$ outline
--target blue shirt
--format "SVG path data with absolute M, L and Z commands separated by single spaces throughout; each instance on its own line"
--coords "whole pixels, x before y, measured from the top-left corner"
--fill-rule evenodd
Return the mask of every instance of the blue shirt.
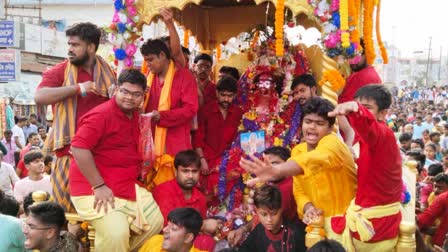
M 423 135 L 423 131 L 425 130 L 425 126 L 424 128 L 423 124 L 419 126 L 416 124 L 414 124 L 413 129 L 413 135 L 412 139 L 422 139 Z
M 38 130 L 36 125 L 32 124 L 31 124 L 28 126 L 24 125 L 22 129 L 25 135 L 25 138 L 28 139 L 29 134 L 33 132 L 36 133 L 38 133 Z
M 1 225 L 0 232 L 0 251 L 16 252 L 20 252 L 27 251 L 24 246 L 25 237 L 22 231 L 22 221 L 17 218 L 11 216 L 0 214 L 0 221 Z

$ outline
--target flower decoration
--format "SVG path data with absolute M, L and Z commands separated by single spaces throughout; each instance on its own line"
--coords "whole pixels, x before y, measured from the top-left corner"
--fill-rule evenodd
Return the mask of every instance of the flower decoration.
M 379 27 L 380 17 L 380 6 L 381 4 L 379 0 L 364 0 L 361 5 L 361 0 L 308 0 L 309 5 L 314 9 L 314 14 L 317 19 L 321 21 L 322 31 L 322 42 L 328 56 L 332 58 L 342 56 L 350 62 L 354 62 L 358 61 L 360 55 L 364 51 L 368 64 L 372 64 L 376 58 L 372 36 L 373 30 L 373 22 L 374 18 L 373 14 L 376 6 L 376 31 L 378 44 L 384 64 L 388 62 L 387 53 L 382 41 Z M 364 39 L 364 48 L 360 46 L 359 17 L 362 10 L 362 32 Z
M 401 196 L 400 201 L 402 205 L 405 205 L 409 203 L 411 199 L 411 195 L 409 191 L 408 192 L 407 187 L 404 183 L 402 187 L 402 192 Z
M 114 47 L 114 53 L 116 65 L 120 66 L 123 68 L 131 68 L 134 64 L 134 56 L 139 46 L 142 41 L 138 39 L 141 35 L 141 31 L 138 30 L 135 24 L 139 22 L 139 17 L 134 0 L 114 0 L 114 7 L 115 11 L 113 15 L 111 24 L 105 29 L 108 34 L 109 41 Z
M 322 78 L 319 82 L 319 85 L 322 86 L 327 82 L 329 82 L 331 85 L 331 89 L 336 92 L 338 92 L 344 88 L 345 84 L 345 78 L 341 75 L 339 71 L 335 70 L 329 70 L 325 71 Z
M 284 55 L 284 38 L 283 40 L 284 35 L 283 33 L 284 15 L 285 7 L 284 0 L 277 0 L 275 15 L 275 36 L 276 42 L 275 46 L 276 56 L 281 57 Z

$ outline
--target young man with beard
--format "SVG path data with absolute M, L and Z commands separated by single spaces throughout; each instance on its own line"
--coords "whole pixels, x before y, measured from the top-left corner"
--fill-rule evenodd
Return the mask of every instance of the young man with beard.
M 364 86 L 371 84 L 381 84 L 382 82 L 380 77 L 376 71 L 373 66 L 368 65 L 366 59 L 365 52 L 363 51 L 360 61 L 356 64 L 349 64 L 352 71 L 351 75 L 347 78 L 345 86 L 341 93 L 338 97 L 338 104 L 353 100 L 356 92 Z M 360 44 L 364 49 L 364 43 L 361 38 Z
M 355 195 L 356 187 L 356 173 L 354 161 L 347 146 L 333 133 L 334 117 L 329 117 L 328 113 L 333 111 L 334 107 L 328 100 L 318 97 L 314 97 L 304 104 L 303 111 L 303 122 L 302 129 L 304 142 L 296 146 L 292 151 L 291 157 L 287 162 L 276 165 L 272 165 L 267 158 L 263 161 L 251 155 L 253 161 L 242 159 L 239 164 L 250 173 L 257 175 L 249 184 L 273 180 L 285 177 L 293 176 L 293 191 L 297 206 L 298 216 L 307 224 L 311 224 L 320 214 L 326 218 L 324 227 L 328 237 L 333 238 L 340 238 L 331 230 L 331 217 L 338 215 L 342 215 Z
M 212 187 L 208 188 L 206 183 L 216 184 L 218 180 L 218 172 L 217 167 L 225 150 L 229 148 L 237 133 L 242 116 L 242 110 L 236 105 L 232 103 L 237 93 L 237 82 L 233 77 L 225 76 L 217 82 L 216 93 L 217 101 L 210 102 L 207 106 L 203 106 L 198 113 L 198 129 L 194 136 L 193 145 L 201 160 L 201 172 L 204 177 L 201 178 L 201 187 L 206 191 L 212 190 Z
M 157 162 L 161 164 L 154 179 L 148 182 L 158 185 L 174 178 L 174 167 L 164 165 L 164 160 L 172 159 L 178 152 L 192 148 L 190 132 L 192 119 L 196 115 L 198 107 L 198 99 L 197 86 L 193 76 L 187 69 L 179 65 L 172 60 L 169 49 L 162 40 L 154 39 L 156 40 L 149 39 L 143 45 L 140 50 L 150 70 L 147 80 L 148 89 L 146 95 L 143 110 L 152 114 L 152 131 L 154 138 L 154 150 Z
M 69 182 L 71 199 L 79 216 L 85 220 L 89 221 L 96 231 L 95 238 L 95 248 L 99 251 L 128 251 L 138 248 L 144 240 L 159 232 L 162 228 L 163 218 L 158 207 L 151 194 L 144 188 L 137 185 L 137 181 L 142 160 L 137 147 L 140 136 L 139 119 L 139 106 L 143 102 L 146 86 L 146 77 L 136 69 L 129 69 L 122 72 L 119 77 L 116 94 L 111 99 L 88 112 L 80 121 L 78 130 L 72 141 L 72 152 L 73 158 L 69 172 Z M 130 228 L 137 229 L 136 235 L 130 234 Z
M 139 251 L 142 252 L 185 252 L 192 251 L 190 252 L 199 251 L 193 247 L 193 243 L 198 235 L 201 229 L 203 221 L 201 216 L 198 211 L 192 208 L 176 208 L 169 213 L 167 218 L 168 222 L 163 231 L 163 235 L 157 235 L 152 237 Z
M 63 206 L 66 211 L 71 212 L 75 211 L 71 203 L 68 186 L 68 170 L 70 157 L 69 153 L 70 147 L 70 143 L 79 125 L 80 118 L 93 108 L 109 99 L 109 88 L 116 84 L 116 77 L 106 61 L 96 54 L 100 42 L 101 30 L 95 25 L 91 23 L 79 23 L 68 29 L 66 32 L 69 47 L 68 52 L 68 59 L 43 73 L 42 80 L 37 89 L 35 96 L 35 102 L 39 105 L 53 105 L 53 110 L 55 121 L 49 136 L 48 146 L 44 148 L 45 152 L 55 151 L 56 158 L 54 172 L 52 172 L 53 194 L 55 200 Z
M 66 220 L 64 211 L 62 207 L 56 203 L 46 201 L 48 202 L 41 202 L 29 207 L 29 214 L 23 224 L 22 229 L 23 233 L 25 236 L 25 240 L 24 244 L 26 249 L 33 250 L 37 250 L 41 252 L 77 252 L 79 246 L 75 238 L 68 232 L 61 232 L 65 224 Z
M 201 230 L 205 233 L 211 235 L 215 234 L 218 229 L 219 221 L 212 219 L 205 219 L 207 208 L 205 195 L 200 192 L 196 187 L 199 180 L 201 163 L 199 155 L 193 150 L 186 150 L 178 153 L 175 157 L 174 164 L 176 171 L 176 175 L 175 179 L 168 181 L 157 186 L 152 191 L 155 200 L 159 206 L 165 220 L 165 226 L 167 222 L 168 213 L 174 209 L 184 207 L 190 207 L 196 209 L 204 219 L 204 223 Z M 201 241 L 214 240 L 209 236 L 200 236 Z M 214 247 L 214 242 L 209 245 Z

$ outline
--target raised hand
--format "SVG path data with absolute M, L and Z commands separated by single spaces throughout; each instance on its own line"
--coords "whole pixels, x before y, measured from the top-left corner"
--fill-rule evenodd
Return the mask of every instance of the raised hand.
M 252 160 L 248 160 L 243 158 L 242 157 L 239 163 L 241 167 L 251 174 L 255 174 L 257 177 L 248 181 L 247 183 L 250 187 L 260 182 L 266 182 L 271 180 L 276 177 L 275 171 L 274 168 L 267 158 L 264 158 L 264 162 L 253 155 L 249 155 Z
M 346 115 L 352 112 L 358 112 L 359 107 L 357 102 L 353 101 L 349 101 L 351 102 L 347 102 L 340 104 L 337 105 L 334 110 L 328 113 L 328 116 L 333 117 L 335 117 L 339 115 Z

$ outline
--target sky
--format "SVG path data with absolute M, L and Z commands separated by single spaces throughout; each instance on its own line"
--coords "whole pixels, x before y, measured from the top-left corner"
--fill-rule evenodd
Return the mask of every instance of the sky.
M 448 1 L 444 0 L 381 0 L 381 33 L 383 41 L 395 44 L 402 52 L 404 56 L 427 56 L 429 45 L 429 37 L 432 36 L 432 56 L 438 59 L 441 45 L 443 55 L 448 55 L 448 32 L 444 24 L 448 14 L 446 10 L 448 6 Z M 423 51 L 423 53 L 417 54 L 416 51 Z

